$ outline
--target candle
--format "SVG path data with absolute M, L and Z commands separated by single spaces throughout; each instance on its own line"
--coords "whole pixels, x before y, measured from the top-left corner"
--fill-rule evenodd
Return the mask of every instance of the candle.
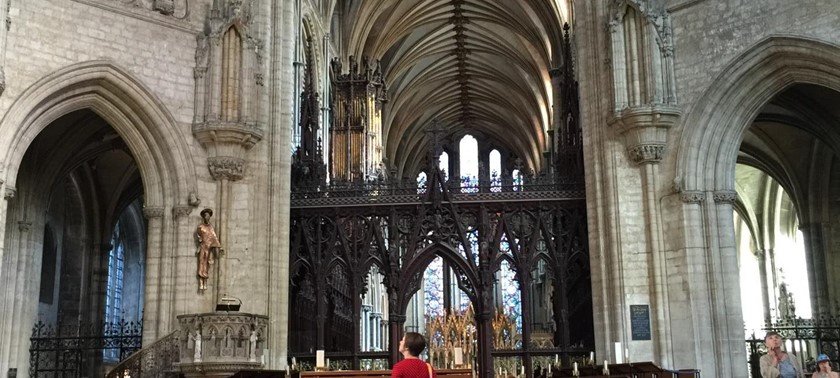
M 590 354 L 589 360 L 591 364 L 594 364 L 594 351 L 591 351 Z
M 578 376 L 579 372 L 578 368 L 578 364 L 579 363 L 575 362 L 573 364 L 573 374 L 574 376 Z
M 614 353 L 615 359 L 617 363 L 621 363 L 625 361 L 622 357 L 622 352 L 621 354 L 622 347 L 621 342 L 615 342 L 614 345 Z
M 605 375 L 609 375 L 608 362 L 608 360 L 604 360 L 604 362 L 602 374 Z
M 292 357 L 292 365 L 293 367 L 296 366 L 296 358 L 294 357 Z
M 457 366 L 463 365 L 463 349 L 460 347 L 455 347 L 454 350 L 454 364 Z
M 630 362 L 629 352 L 629 348 L 625 348 L 625 362 Z
M 317 350 L 316 353 L 316 368 L 324 367 L 325 365 L 325 351 L 323 350 Z
M 524 378 L 525 374 L 525 369 L 524 364 L 521 368 L 521 374 Z
M 329 358 L 327 358 L 325 359 L 325 363 L 324 367 L 329 368 Z
M 555 359 L 554 364 L 557 365 L 558 365 L 559 361 L 559 357 L 558 354 L 555 354 Z

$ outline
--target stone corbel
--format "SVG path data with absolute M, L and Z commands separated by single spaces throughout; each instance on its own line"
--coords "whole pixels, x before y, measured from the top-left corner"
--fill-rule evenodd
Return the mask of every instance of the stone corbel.
M 678 122 L 681 115 L 681 110 L 678 106 L 657 104 L 639 107 L 627 108 L 615 113 L 610 123 L 618 132 L 625 137 L 625 143 L 631 160 L 638 164 L 654 164 L 661 161 L 665 151 L 668 130 Z
M 237 181 L 243 178 L 245 174 L 245 153 L 264 137 L 262 131 L 255 127 L 249 126 L 243 123 L 227 123 L 215 121 L 194 125 L 193 132 L 198 141 L 208 150 L 209 156 L 207 160 L 210 172 L 215 180 L 226 179 L 232 181 Z
M 224 156 L 212 157 L 208 158 L 208 166 L 211 176 L 216 180 L 220 180 L 237 181 L 243 179 L 245 172 L 245 160 L 239 158 Z

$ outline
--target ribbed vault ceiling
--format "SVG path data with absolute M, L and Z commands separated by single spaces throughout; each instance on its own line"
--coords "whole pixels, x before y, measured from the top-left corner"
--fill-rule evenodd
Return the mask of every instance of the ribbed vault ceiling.
M 380 59 L 391 99 L 383 111 L 383 136 L 386 156 L 401 170 L 413 171 L 428 147 L 424 129 L 436 119 L 455 138 L 468 133 L 516 155 L 532 168 L 539 169 L 541 153 L 547 148 L 545 130 L 549 127 L 553 97 L 549 70 L 559 66 L 562 61 L 563 21 L 557 0 L 365 0 L 353 2 L 345 15 L 349 32 L 345 33 L 348 55 L 367 56 Z

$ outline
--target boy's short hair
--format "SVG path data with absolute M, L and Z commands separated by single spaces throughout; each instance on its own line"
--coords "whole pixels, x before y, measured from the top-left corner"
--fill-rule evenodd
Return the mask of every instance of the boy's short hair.
M 425 339 L 421 334 L 414 332 L 405 332 L 405 340 L 404 344 L 405 348 L 409 351 L 412 356 L 419 356 L 423 351 L 426 347 L 426 343 Z

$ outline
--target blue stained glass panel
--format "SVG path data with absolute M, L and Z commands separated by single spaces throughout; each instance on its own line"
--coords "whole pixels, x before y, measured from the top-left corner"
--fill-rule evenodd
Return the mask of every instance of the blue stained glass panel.
M 443 296 L 444 292 L 443 279 L 443 262 L 442 258 L 438 256 L 432 261 L 426 269 L 423 280 L 424 280 L 425 310 L 426 315 L 430 317 L 440 316 L 444 315 L 444 305 Z
M 517 330 L 520 334 L 522 331 L 521 300 L 521 293 L 519 289 L 519 284 L 516 278 L 516 273 L 507 260 L 504 260 L 500 265 L 500 288 L 502 296 L 502 304 L 505 314 L 515 321 Z

